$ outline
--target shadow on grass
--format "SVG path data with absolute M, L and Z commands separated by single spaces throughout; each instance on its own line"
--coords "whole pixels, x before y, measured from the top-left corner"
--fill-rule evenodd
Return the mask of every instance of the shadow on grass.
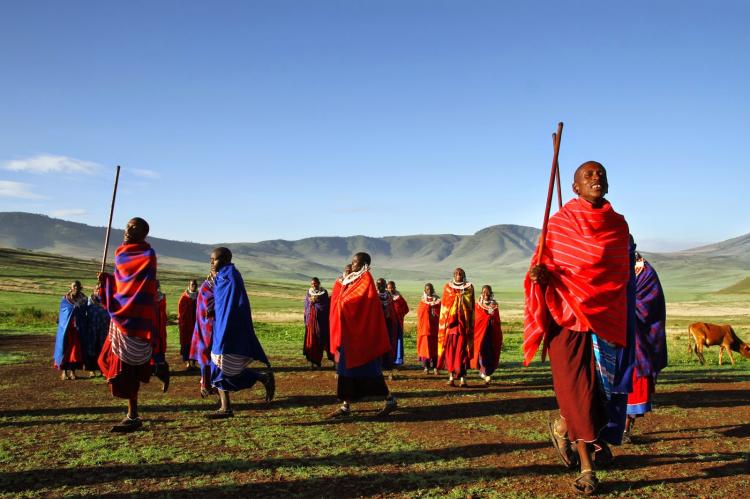
M 381 421 L 398 422 L 420 422 L 480 418 L 511 414 L 524 414 L 539 411 L 548 411 L 558 408 L 554 397 L 543 397 L 529 398 L 525 397 L 512 399 L 480 401 L 467 403 L 446 403 L 435 406 L 411 406 L 400 404 L 398 409 Z M 312 426 L 346 424 L 351 421 L 372 420 L 372 411 L 357 411 L 357 404 L 352 404 L 352 418 L 289 423 L 289 426 Z
M 333 456 L 276 458 L 255 460 L 233 459 L 202 462 L 125 465 L 108 465 L 93 467 L 39 469 L 19 472 L 0 472 L 0 479 L 6 492 L 32 491 L 37 489 L 93 485 L 115 481 L 155 478 L 181 479 L 227 473 L 243 473 L 272 470 L 281 467 L 359 467 L 396 465 L 401 466 L 449 461 L 459 457 L 472 458 L 499 455 L 516 451 L 529 451 L 549 447 L 546 443 L 475 444 L 463 446 L 390 452 L 350 453 Z M 253 490 L 247 490 L 253 496 L 263 495 L 292 490 L 312 496 L 329 496 L 334 490 L 339 497 L 345 489 L 357 488 L 357 494 L 379 491 L 383 493 L 410 490 L 409 483 L 424 487 L 439 485 L 453 486 L 470 481 L 525 474 L 558 474 L 566 472 L 558 465 L 533 465 L 514 468 L 457 468 L 447 465 L 438 470 L 422 473 L 411 471 L 400 473 L 375 473 L 358 476 L 317 477 L 306 479 L 252 485 Z M 214 491 L 222 494 L 222 488 L 192 489 L 169 491 L 181 496 L 188 492 L 206 496 Z M 413 479 L 422 476 L 418 481 Z
M 696 370 L 690 370 L 683 369 L 677 370 L 669 370 L 659 375 L 658 380 L 658 385 L 700 384 L 733 383 L 745 382 L 750 381 L 750 372 L 733 370 L 731 366 L 704 369 L 696 365 Z
M 676 406 L 682 408 L 721 408 L 750 406 L 750 398 L 747 390 L 708 390 L 692 391 L 671 392 L 667 392 L 657 393 L 656 400 L 660 406 Z
M 168 490 L 179 497 L 233 496 L 274 497 L 284 494 L 308 497 L 386 495 L 403 494 L 436 487 L 447 489 L 478 482 L 492 486 L 492 481 L 510 478 L 522 478 L 530 482 L 542 480 L 553 482 L 559 486 L 559 491 L 568 491 L 574 474 L 566 471 L 556 464 L 537 464 L 512 467 L 450 466 L 448 461 L 458 456 L 481 457 L 521 449 L 535 449 L 547 444 L 502 445 L 483 444 L 443 449 L 371 454 L 367 455 L 349 454 L 334 457 L 261 460 L 257 461 L 237 460 L 175 464 L 104 466 L 90 469 L 80 468 L 74 471 L 55 469 L 0 474 L 8 492 L 32 492 L 36 489 L 93 485 L 114 481 L 156 478 L 178 478 L 186 479 L 223 473 L 243 473 L 274 469 L 280 466 L 304 467 L 311 466 L 354 466 L 428 464 L 441 460 L 449 460 L 437 469 L 419 471 L 413 470 L 381 471 L 355 475 L 315 476 L 285 480 L 259 482 L 250 477 L 238 477 L 234 479 L 248 482 L 235 485 L 196 487 Z M 628 460 L 623 458 L 623 469 L 690 463 L 697 466 L 694 476 L 647 480 L 642 479 L 605 481 L 601 484 L 600 493 L 618 493 L 641 490 L 656 486 L 683 483 L 703 479 L 740 476 L 748 472 L 748 466 L 743 453 L 727 453 L 700 459 L 689 455 L 635 456 Z M 101 497 L 130 497 L 130 494 L 115 493 Z M 714 467 L 710 463 L 723 463 Z

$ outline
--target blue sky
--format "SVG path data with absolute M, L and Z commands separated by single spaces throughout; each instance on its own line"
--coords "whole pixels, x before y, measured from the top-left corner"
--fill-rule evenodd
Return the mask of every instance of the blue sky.
M 566 122 L 560 157 L 566 199 L 573 169 L 584 160 L 597 159 L 609 169 L 611 202 L 628 220 L 636 239 L 647 249 L 671 249 L 720 240 L 750 232 L 747 214 L 749 96 L 750 2 L 661 1 L 657 2 L 401 1 L 135 2 L 4 2 L 0 7 L 0 211 L 31 211 L 96 225 L 106 224 L 114 165 L 124 166 L 115 218 L 117 227 L 136 214 L 150 220 L 153 236 L 205 242 L 232 242 L 323 235 L 445 233 L 468 234 L 497 223 L 540 226 L 552 149 L 550 137 L 558 121 Z

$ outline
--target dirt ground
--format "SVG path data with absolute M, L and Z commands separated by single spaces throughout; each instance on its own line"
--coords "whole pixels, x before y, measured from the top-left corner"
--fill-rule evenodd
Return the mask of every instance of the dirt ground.
M 275 402 L 263 404 L 260 389 L 236 395 L 235 419 L 210 423 L 203 416 L 216 405 L 198 396 L 196 375 L 184 371 L 176 357 L 169 358 L 175 370 L 169 392 L 161 395 L 156 378 L 142 389 L 143 430 L 130 435 L 109 434 L 109 426 L 123 417 L 124 403 L 111 397 L 102 378 L 61 381 L 51 366 L 52 337 L 43 335 L 0 336 L 0 351 L 22 356 L 20 363 L 0 366 L 0 493 L 9 496 L 129 496 L 133 495 L 216 496 L 402 497 L 569 496 L 575 474 L 562 468 L 547 436 L 546 423 L 556 408 L 547 365 L 528 368 L 505 364 L 491 386 L 483 387 L 477 377 L 467 389 L 448 388 L 445 381 L 415 368 L 402 370 L 389 385 L 400 401 L 400 409 L 384 421 L 370 419 L 382 402 L 354 403 L 354 415 L 346 421 L 328 421 L 323 416 L 336 407 L 333 370 L 313 370 L 298 357 L 274 358 L 278 388 Z M 685 365 L 667 369 L 658 380 L 655 411 L 637 422 L 634 443 L 613 449 L 617 457 L 611 469 L 599 471 L 602 495 L 637 497 L 750 497 L 750 373 L 744 369 L 716 366 L 701 368 Z

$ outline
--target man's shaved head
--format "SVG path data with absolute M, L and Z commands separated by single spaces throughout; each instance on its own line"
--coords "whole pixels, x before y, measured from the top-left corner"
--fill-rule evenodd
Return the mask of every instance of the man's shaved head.
M 149 224 L 143 219 L 139 217 L 134 217 L 128 221 L 124 233 L 124 242 L 129 243 L 138 243 L 144 241 L 150 230 Z
M 591 165 L 600 167 L 601 168 L 606 172 L 606 170 L 602 164 L 598 162 L 591 160 L 583 163 L 575 170 L 574 175 L 574 182 L 578 177 L 579 175 L 587 165 Z
M 232 259 L 232 253 L 228 248 L 224 247 L 216 247 L 212 252 L 210 256 L 210 263 L 212 272 L 217 272 L 223 267 L 231 263 Z

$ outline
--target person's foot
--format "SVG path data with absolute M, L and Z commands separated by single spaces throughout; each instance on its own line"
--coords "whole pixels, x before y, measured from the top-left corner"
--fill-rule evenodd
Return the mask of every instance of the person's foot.
M 622 444 L 630 444 L 632 443 L 632 439 L 630 431 L 626 431 L 623 433 L 622 440 Z
M 485 386 L 490 385 L 491 381 L 491 376 L 484 376 L 484 384 L 487 385 Z
M 466 387 L 468 386 L 466 382 L 464 377 L 461 377 L 459 383 L 459 387 Z
M 382 409 L 376 413 L 375 417 L 384 417 L 396 410 L 398 406 L 397 402 L 395 398 L 392 398 L 388 400 L 387 399 Z
M 429 371 L 429 370 L 426 366 L 423 371 L 426 375 Z
M 63 380 L 68 380 L 68 375 L 67 371 L 62 371 L 61 374 L 60 379 Z
M 69 379 L 74 380 L 78 379 L 77 374 L 76 376 L 75 370 L 71 370 L 69 375 Z
M 433 374 L 437 376 L 438 374 L 439 376 L 439 372 L 437 368 L 434 368 L 433 370 Z
M 119 424 L 115 425 L 111 428 L 111 432 L 120 433 L 128 433 L 133 432 L 142 427 L 142 420 L 138 417 L 132 418 L 126 415 L 126 416 Z
M 393 372 L 389 373 L 388 378 L 389 381 L 393 381 L 394 377 L 393 373 L 391 373 Z
M 211 419 L 226 419 L 234 417 L 233 409 L 226 410 L 221 408 L 208 414 L 207 413 L 206 418 Z
M 455 387 L 455 384 L 453 379 L 449 379 L 449 381 L 445 384 L 448 386 Z
M 170 375 L 169 366 L 167 362 L 164 362 L 156 364 L 155 369 L 154 375 L 162 382 L 162 392 L 166 393 L 168 390 L 170 382 Z
M 326 416 L 326 419 L 339 419 L 348 417 L 351 415 L 351 411 L 348 406 L 342 405 L 334 411 L 330 413 Z
M 213 387 L 209 388 L 201 387 L 200 392 L 201 398 L 206 398 L 212 395 L 216 395 L 217 393 L 217 389 Z
M 595 473 L 591 470 L 585 470 L 587 471 L 582 471 L 573 483 L 573 489 L 580 494 L 587 495 L 592 495 L 597 492 L 599 483 Z
M 261 381 L 265 389 L 265 401 L 270 403 L 273 399 L 275 394 L 275 379 L 273 371 L 269 371 L 265 374 L 265 378 Z
M 548 422 L 548 428 L 551 441 L 563 465 L 568 469 L 572 469 L 579 463 L 578 455 L 574 450 L 566 432 L 558 432 L 558 420 L 556 419 Z

